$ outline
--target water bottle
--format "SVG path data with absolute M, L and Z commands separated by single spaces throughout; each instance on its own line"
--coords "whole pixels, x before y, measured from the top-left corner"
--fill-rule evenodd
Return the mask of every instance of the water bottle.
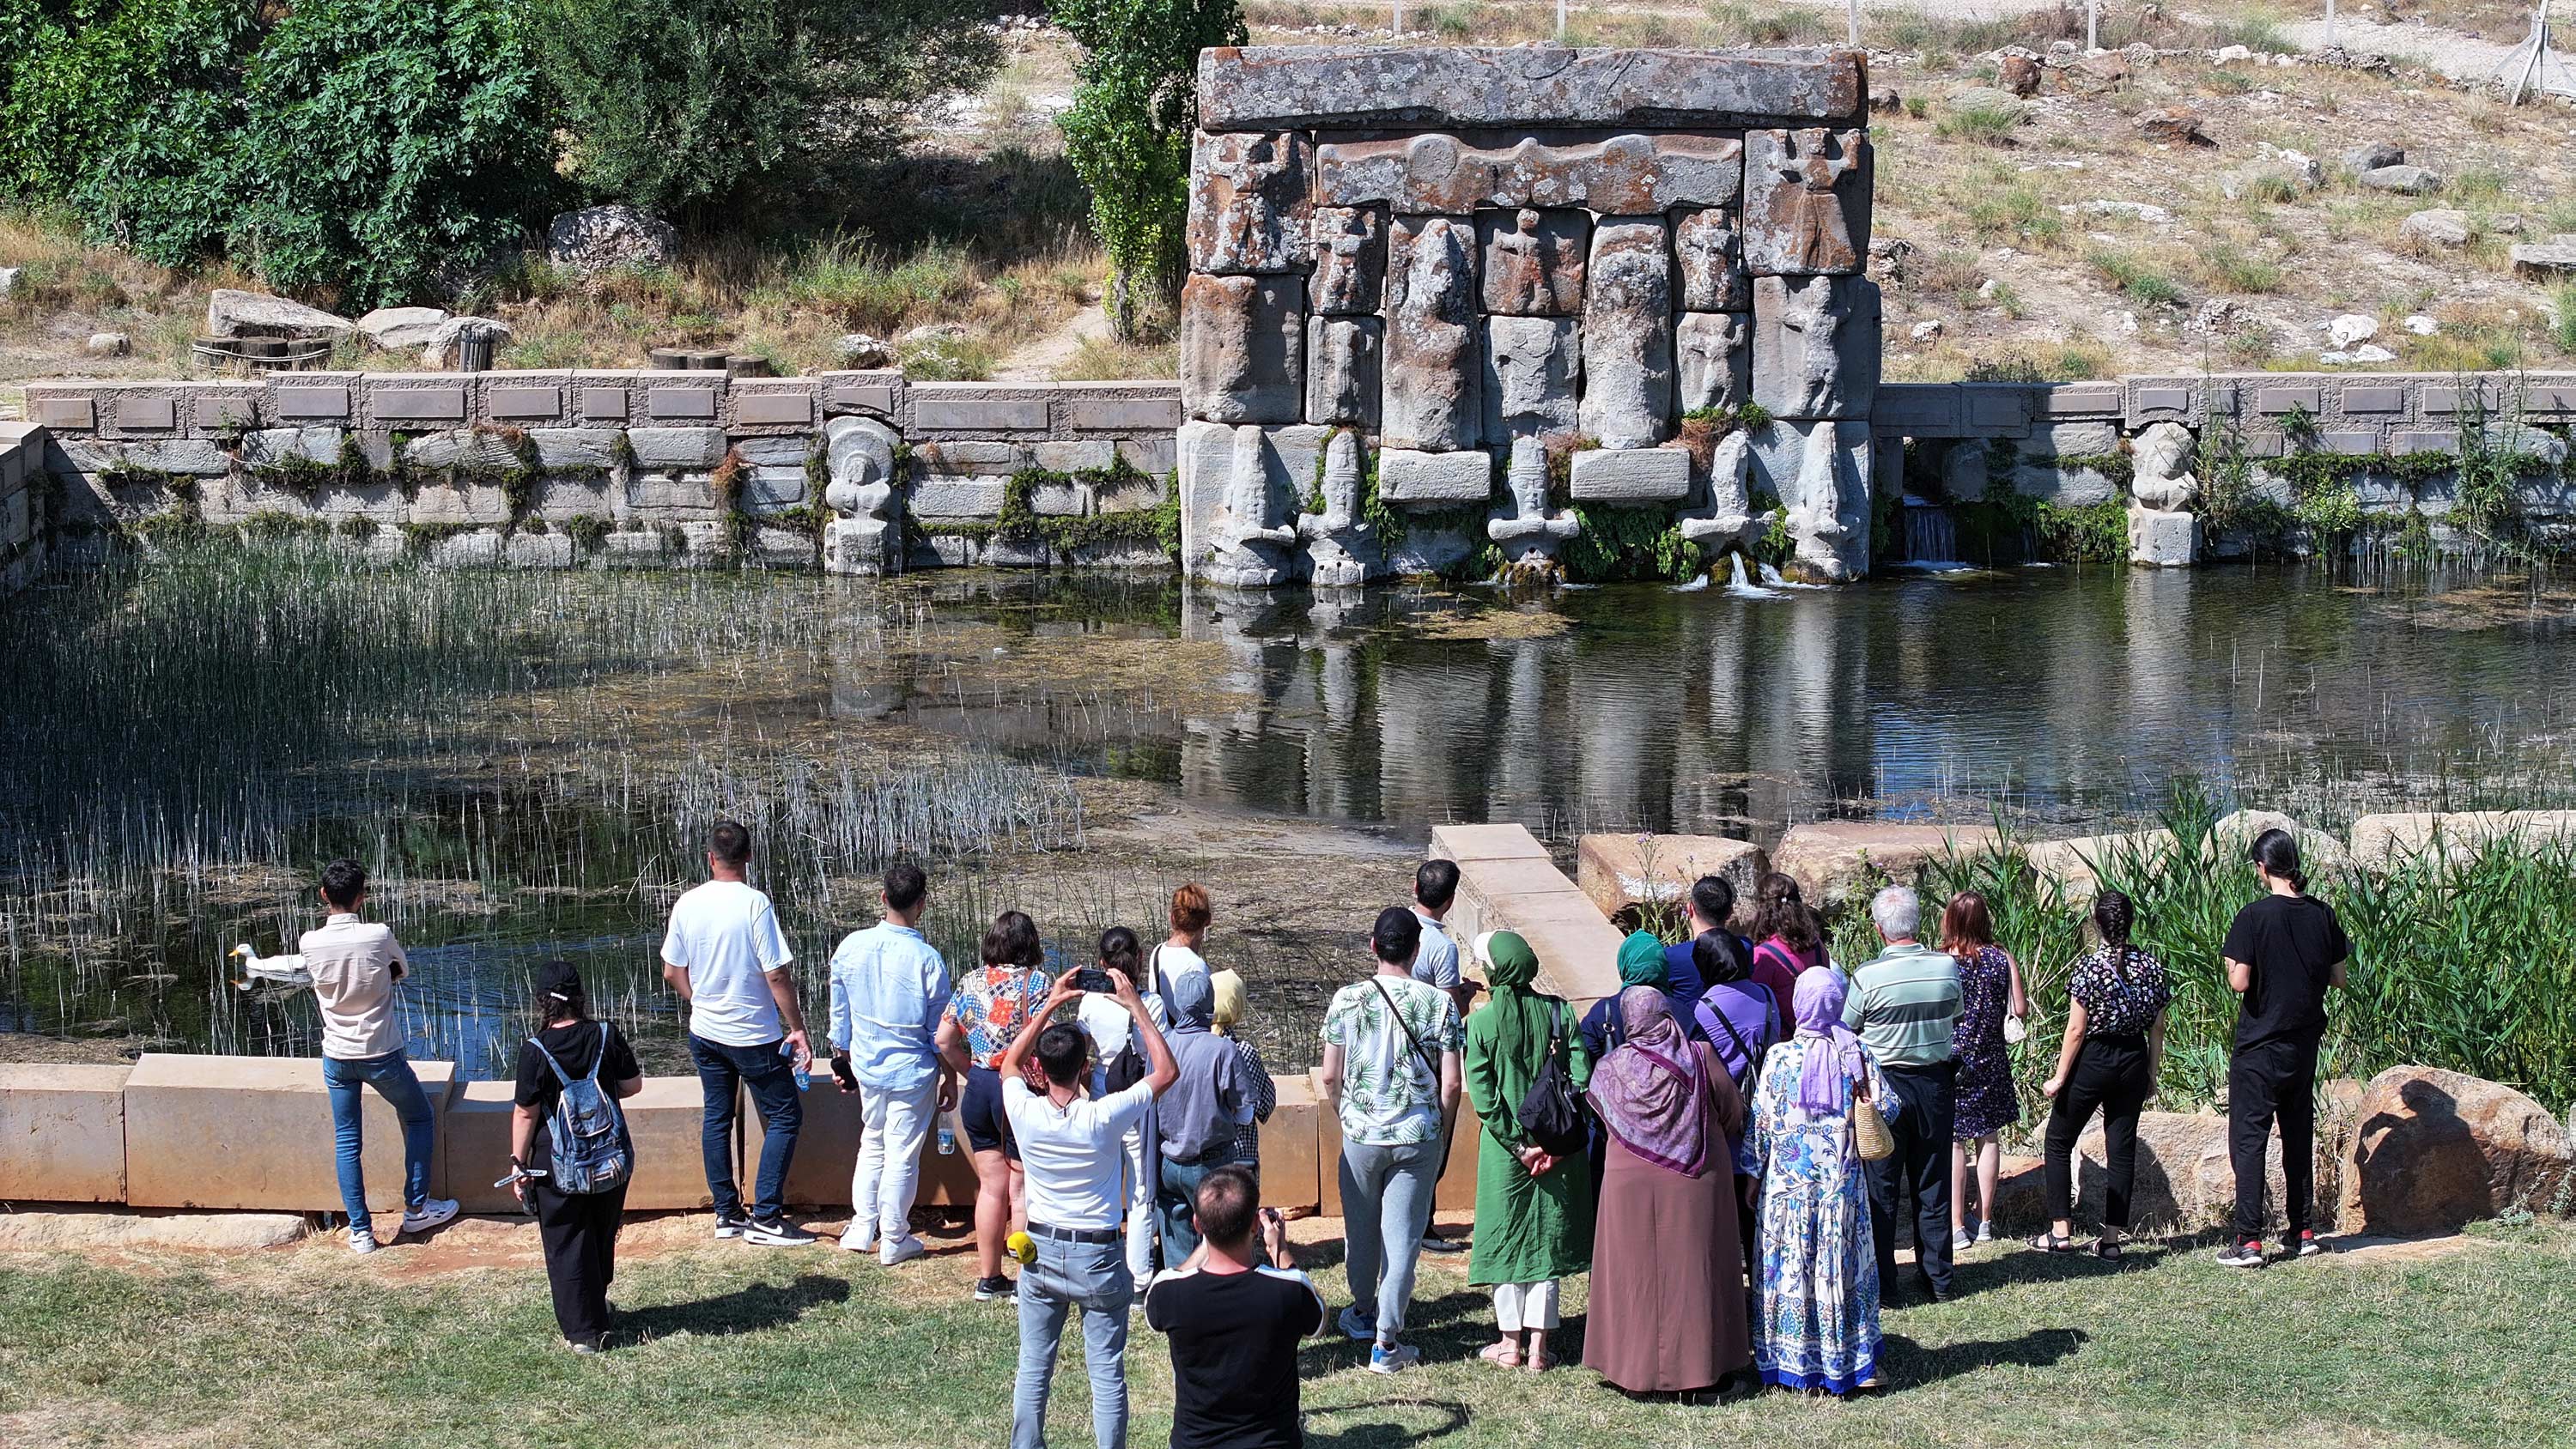
M 937 1127 L 937 1150 L 942 1155 L 954 1155 L 956 1148 L 955 1132 L 949 1121 L 943 1118 Z
M 790 1061 L 796 1086 L 800 1093 L 808 1091 L 810 1082 L 810 1075 L 804 1067 L 796 1064 L 796 1052 L 792 1042 L 782 1042 L 781 1054 Z

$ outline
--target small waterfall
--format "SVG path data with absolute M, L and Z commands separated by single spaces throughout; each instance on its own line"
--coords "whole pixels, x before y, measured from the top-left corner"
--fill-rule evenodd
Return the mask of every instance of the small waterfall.
M 1902 522 L 1904 547 L 1902 561 L 1911 566 L 1938 568 L 1958 566 L 1955 525 L 1946 507 L 1909 493 L 1903 497 Z
M 1731 579 L 1724 591 L 1730 595 L 1749 598 L 1781 598 L 1779 589 L 1763 586 L 1782 582 L 1776 571 L 1766 565 L 1760 567 L 1761 583 L 1757 583 L 1746 554 L 1740 551 L 1731 554 Z

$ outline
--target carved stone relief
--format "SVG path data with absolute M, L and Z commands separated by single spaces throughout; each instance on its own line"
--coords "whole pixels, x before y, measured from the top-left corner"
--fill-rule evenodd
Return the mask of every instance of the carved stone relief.
M 1303 411 L 1302 363 L 1304 324 L 1301 308 L 1302 278 L 1202 274 L 1189 277 L 1183 288 L 1180 368 L 1184 408 L 1190 417 L 1219 422 L 1292 423 Z
M 1682 281 L 1680 305 L 1686 311 L 1701 312 L 1747 311 L 1751 305 L 1750 283 L 1742 264 L 1739 231 L 1733 209 L 1720 207 L 1684 213 L 1675 223 L 1674 240 Z
M 1868 417 L 1880 371 L 1880 300 L 1876 284 L 1859 276 L 1756 277 L 1754 281 L 1753 398 L 1774 416 L 1787 419 Z
M 1671 434 L 1673 409 L 1672 274 L 1665 223 L 1659 219 L 1628 218 L 1601 223 L 1595 230 L 1582 327 L 1584 389 L 1579 408 L 1581 430 L 1607 448 L 1632 448 L 1655 444 Z
M 1678 408 L 1685 413 L 1699 409 L 1737 406 L 1751 400 L 1752 346 L 1752 316 L 1747 313 L 1684 312 L 1676 321 Z
M 1310 304 L 1314 312 L 1337 315 L 1375 314 L 1380 308 L 1386 255 L 1383 220 L 1373 207 L 1318 207 L 1312 218 L 1312 253 L 1315 267 L 1310 284 Z
M 1398 218 L 1391 230 L 1388 285 L 1389 311 L 1386 335 L 1381 433 L 1384 447 L 1429 450 L 1463 449 L 1477 446 L 1482 426 L 1480 337 L 1476 319 L 1471 233 L 1467 222 L 1447 217 Z
M 1868 145 L 1863 132 L 1807 128 L 1753 131 L 1747 137 L 1743 253 L 1753 275 L 1857 274 L 1864 269 L 1869 235 L 1870 164 Z
M 1309 317 L 1306 350 L 1306 420 L 1311 423 L 1347 424 L 1374 430 L 1379 422 L 1382 384 L 1381 355 L 1384 323 L 1378 317 L 1318 316 Z
M 1310 201 L 1307 194 L 1308 142 L 1302 133 L 1199 133 L 1194 139 L 1187 237 L 1192 268 L 1199 272 L 1274 273 L 1299 269 L 1306 263 Z
M 1578 322 L 1575 318 L 1494 316 L 1485 319 L 1486 338 L 1484 391 L 1486 436 L 1494 440 L 1574 431 L 1578 426 L 1578 387 L 1581 371 Z
M 1572 316 L 1579 313 L 1583 294 L 1589 217 L 1581 211 L 1523 209 L 1480 213 L 1476 219 L 1482 261 L 1483 303 L 1487 314 L 1529 316 Z

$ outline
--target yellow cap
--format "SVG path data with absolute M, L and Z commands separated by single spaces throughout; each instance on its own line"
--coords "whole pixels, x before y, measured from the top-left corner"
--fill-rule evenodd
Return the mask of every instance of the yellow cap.
M 1020 1231 L 1013 1231 L 1006 1240 L 1006 1246 L 1021 1265 L 1027 1266 L 1033 1263 L 1037 1254 L 1034 1242 L 1027 1233 Z

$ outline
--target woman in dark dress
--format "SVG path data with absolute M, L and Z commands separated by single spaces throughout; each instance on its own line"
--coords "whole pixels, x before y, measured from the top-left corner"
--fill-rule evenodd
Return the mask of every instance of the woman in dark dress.
M 1952 1239 L 1959 1244 L 1991 1242 L 1993 1205 L 2000 1177 L 2000 1132 L 2020 1120 L 2020 1106 L 2007 1051 L 2006 1021 L 2026 1017 L 2027 1005 L 2017 965 L 2009 954 L 1996 945 L 1989 906 L 1979 893 L 1963 890 L 1949 901 L 1942 919 L 1942 949 L 1957 962 L 1962 994 L 1962 1013 L 1954 1027 L 1954 1051 L 1957 1064 L 1951 1179 Z M 1973 1171 L 1978 1212 L 1971 1237 L 1966 1192 Z
M 586 990 L 570 962 L 556 959 L 542 967 L 536 988 L 542 1028 L 522 1046 L 517 1064 L 512 1156 L 521 1204 L 537 1218 L 558 1325 L 573 1352 L 591 1355 L 604 1349 L 609 1323 L 607 1292 L 614 1273 L 614 1249 L 627 1194 L 626 1183 L 598 1193 L 567 1193 L 556 1188 L 551 1175 L 550 1121 L 566 1078 L 578 1082 L 596 1070 L 602 1090 L 614 1098 L 630 1098 L 642 1089 L 642 1073 L 631 1047 L 614 1025 L 588 1018 Z

